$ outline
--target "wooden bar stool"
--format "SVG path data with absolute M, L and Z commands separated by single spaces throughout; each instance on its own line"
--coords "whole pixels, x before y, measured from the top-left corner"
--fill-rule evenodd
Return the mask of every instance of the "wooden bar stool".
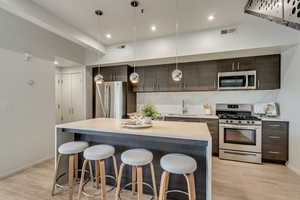
M 121 156 L 122 163 L 120 167 L 119 174 L 117 182 L 117 188 L 116 193 L 115 200 L 119 200 L 120 199 L 121 187 L 121 182 L 123 170 L 126 165 L 128 165 L 132 167 L 132 182 L 124 186 L 124 189 L 130 186 L 131 184 L 132 188 L 132 193 L 135 194 L 136 192 L 136 184 L 137 186 L 137 198 L 138 200 L 142 200 L 143 198 L 143 186 L 145 185 L 153 190 L 154 198 L 155 199 L 157 200 L 158 197 L 156 185 L 156 180 L 155 176 L 154 167 L 152 163 L 153 159 L 153 155 L 150 151 L 143 149 L 134 149 L 123 152 Z M 143 182 L 143 166 L 147 166 L 145 165 L 150 165 L 152 180 L 152 187 L 148 184 Z
M 58 177 L 58 172 L 59 166 L 62 156 L 68 156 L 69 161 L 68 162 L 68 174 L 67 172 L 68 179 L 69 199 L 72 200 L 73 198 L 73 186 L 75 181 L 78 177 L 78 157 L 79 153 L 83 152 L 88 146 L 88 142 L 83 142 L 77 141 L 75 142 L 69 142 L 61 145 L 58 150 L 59 154 L 58 155 L 57 162 L 55 168 L 54 181 L 53 179 L 52 190 L 51 195 L 54 196 L 55 194 L 55 190 L 57 185 L 58 178 L 63 177 L 61 176 Z
M 107 177 L 112 178 L 112 177 L 113 176 L 107 176 L 105 171 L 105 160 L 112 158 L 114 167 L 115 174 L 114 181 L 116 181 L 118 176 L 118 172 L 116 159 L 114 155 L 115 153 L 115 149 L 113 146 L 109 145 L 96 145 L 86 149 L 84 152 L 84 158 L 85 158 L 82 169 L 84 171 L 81 175 L 79 190 L 78 195 L 78 200 L 80 200 L 82 192 L 83 194 L 85 194 L 89 197 L 94 197 L 97 195 L 92 195 L 84 193 L 83 192 L 83 189 L 85 172 L 88 162 L 89 164 L 90 171 L 92 171 L 91 166 L 91 161 L 95 161 L 95 166 L 96 176 L 95 174 L 97 188 L 99 188 L 99 184 L 100 182 L 101 198 L 102 200 L 106 200 L 106 179 Z M 91 177 L 93 184 L 94 182 L 93 177 Z
M 168 154 L 162 157 L 160 162 L 161 166 L 164 170 L 161 180 L 160 189 L 159 200 L 165 200 L 167 199 L 167 195 L 168 193 L 177 192 L 182 193 L 188 195 L 189 199 L 190 200 L 195 200 L 196 198 L 195 186 L 194 173 L 195 172 L 197 168 L 197 163 L 192 157 L 181 154 Z M 178 190 L 174 190 L 168 191 L 169 179 L 170 173 L 184 176 L 186 180 L 188 189 L 188 193 Z

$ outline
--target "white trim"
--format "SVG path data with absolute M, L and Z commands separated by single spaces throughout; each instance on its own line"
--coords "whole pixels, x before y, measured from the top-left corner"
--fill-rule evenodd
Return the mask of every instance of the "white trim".
M 286 166 L 293 171 L 299 175 L 300 175 L 300 169 L 295 167 L 290 164 L 287 164 Z
M 31 168 L 36 165 L 44 162 L 54 158 L 52 154 L 51 156 L 50 156 L 46 158 L 44 158 L 34 162 L 32 162 L 29 164 L 25 166 L 11 170 L 0 175 L 0 180 L 14 175 L 25 170 L 29 168 Z

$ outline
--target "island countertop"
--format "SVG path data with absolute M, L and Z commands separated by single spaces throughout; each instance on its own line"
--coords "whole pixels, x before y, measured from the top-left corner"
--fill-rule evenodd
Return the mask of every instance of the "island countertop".
M 131 129 L 122 127 L 122 122 L 126 121 L 122 119 L 97 118 L 98 119 L 93 119 L 75 122 L 58 125 L 57 124 L 56 128 L 65 128 L 77 130 L 96 131 L 106 132 L 110 133 L 114 133 L 138 135 L 160 137 L 165 137 L 182 139 L 186 139 L 207 141 L 211 141 L 211 136 L 208 128 L 206 123 L 198 123 L 200 122 L 194 123 L 177 122 L 161 121 L 152 121 L 153 126 L 151 128 L 139 129 Z

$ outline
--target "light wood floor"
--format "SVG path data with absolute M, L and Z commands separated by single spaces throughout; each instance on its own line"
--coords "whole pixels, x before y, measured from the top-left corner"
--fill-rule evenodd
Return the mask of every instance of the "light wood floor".
M 213 164 L 213 199 L 216 200 L 300 200 L 300 177 L 286 167 L 279 165 L 268 164 L 262 165 L 258 165 L 220 160 L 214 157 Z M 0 180 L 0 200 L 50 200 L 50 188 L 53 172 L 53 161 L 49 161 L 38 165 L 6 179 Z M 63 200 L 67 199 L 67 193 L 63 193 L 56 196 L 53 200 Z M 132 199 L 131 195 L 125 194 L 124 199 L 130 200 Z M 109 200 L 113 200 L 113 194 L 109 195 Z

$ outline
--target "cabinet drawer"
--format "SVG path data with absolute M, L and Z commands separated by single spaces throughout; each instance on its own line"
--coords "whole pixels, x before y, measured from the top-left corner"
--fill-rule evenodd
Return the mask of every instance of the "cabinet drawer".
M 280 145 L 268 144 L 264 144 L 263 147 L 263 159 L 275 160 L 282 161 L 287 161 L 288 159 L 288 154 L 287 149 L 288 149 L 287 145 Z
M 268 121 L 264 121 L 263 124 L 263 128 L 265 132 L 272 131 L 286 131 L 288 128 L 288 123 L 286 122 L 282 122 Z

